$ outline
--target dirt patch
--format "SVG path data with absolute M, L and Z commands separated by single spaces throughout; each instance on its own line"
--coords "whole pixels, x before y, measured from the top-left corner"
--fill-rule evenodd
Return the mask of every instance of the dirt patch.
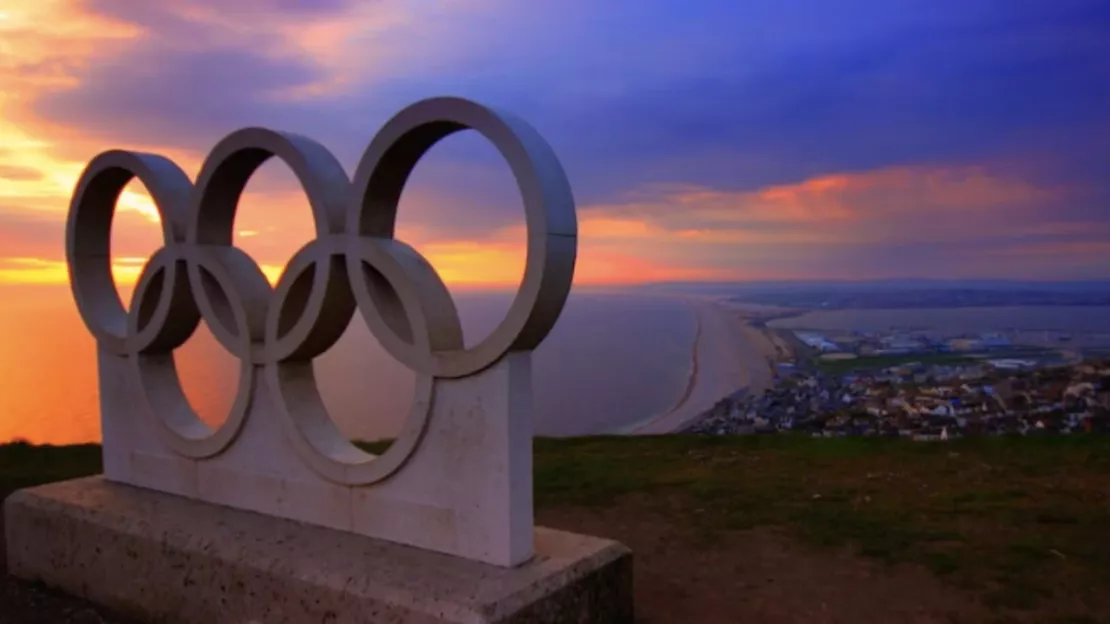
M 758 529 L 709 538 L 692 533 L 634 505 L 623 504 L 606 510 L 581 509 L 544 511 L 538 514 L 538 524 L 620 540 L 633 550 L 637 623 L 652 624 L 696 622 L 700 624 L 771 623 L 935 624 L 982 623 L 993 617 L 972 594 L 944 585 L 926 570 L 910 566 L 884 566 L 846 552 L 816 554 L 769 530 Z

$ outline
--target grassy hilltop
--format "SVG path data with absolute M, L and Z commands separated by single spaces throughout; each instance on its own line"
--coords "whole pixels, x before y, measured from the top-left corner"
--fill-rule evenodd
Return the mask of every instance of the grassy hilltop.
M 1098 436 L 1022 438 L 968 438 L 945 443 L 915 443 L 898 440 L 857 438 L 817 439 L 782 435 L 762 437 L 598 437 L 536 440 L 535 497 L 539 521 L 576 530 L 589 530 L 630 543 L 637 555 L 637 597 L 640 613 L 680 608 L 682 596 L 697 596 L 698 587 L 671 588 L 679 597 L 656 607 L 654 584 L 670 573 L 668 583 L 682 585 L 682 571 L 654 571 L 651 566 L 666 562 L 656 548 L 684 549 L 682 556 L 699 561 L 743 535 L 775 536 L 793 543 L 809 557 L 829 557 L 846 551 L 884 570 L 918 569 L 973 603 L 983 613 L 951 621 L 985 621 L 1104 622 L 1110 604 L 1110 438 Z M 20 487 L 99 472 L 99 447 L 92 445 L 61 447 L 15 444 L 0 446 L 0 496 Z M 726 589 L 733 569 L 740 575 L 745 554 L 738 553 L 731 567 L 712 574 Z M 658 541 L 666 546 L 647 545 L 643 527 L 649 520 Z M 708 608 L 691 600 L 690 609 Z M 710 613 L 698 621 L 718 621 Z

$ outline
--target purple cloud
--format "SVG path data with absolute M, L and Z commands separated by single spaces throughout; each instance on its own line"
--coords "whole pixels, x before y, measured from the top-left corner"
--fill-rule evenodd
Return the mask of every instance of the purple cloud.
M 375 11 L 407 10 L 409 19 L 394 27 L 370 29 L 349 41 L 341 65 L 353 82 L 306 97 L 289 94 L 329 82 L 336 60 L 316 58 L 286 41 L 285 34 L 253 24 L 311 24 L 363 14 L 355 0 L 131 3 L 120 0 L 94 0 L 87 5 L 102 15 L 136 24 L 146 33 L 136 45 L 111 58 L 91 60 L 75 89 L 45 93 L 32 107 L 42 119 L 115 144 L 176 146 L 204 153 L 226 132 L 243 125 L 266 125 L 307 134 L 327 144 L 351 171 L 364 145 L 387 117 L 412 100 L 439 94 L 463 95 L 513 110 L 535 124 L 561 155 L 582 205 L 609 203 L 658 182 L 674 182 L 737 193 L 829 174 L 860 172 L 902 165 L 952 167 L 985 162 L 1038 186 L 1068 188 L 1067 202 L 1048 202 L 1024 216 L 1032 222 L 1110 222 L 1110 62 L 1110 8 L 1098 0 L 1057 0 L 1049 4 L 1011 0 L 809 0 L 802 2 L 708 0 L 698 3 L 567 0 L 559 3 L 488 0 L 445 18 L 438 10 L 388 2 L 371 5 Z M 498 155 L 474 137 L 460 137 L 434 149 L 413 180 L 412 197 L 438 198 L 406 215 L 461 237 L 519 221 L 517 197 Z M 852 252 L 871 262 L 888 258 L 880 248 Z M 713 251 L 728 261 L 728 247 Z
M 270 59 L 246 50 L 222 48 L 182 55 L 160 49 L 152 42 L 130 52 L 144 60 L 126 65 L 94 65 L 84 72 L 80 88 L 70 91 L 45 93 L 35 107 L 44 118 L 105 141 L 104 147 L 167 145 L 205 151 L 222 135 L 244 125 L 287 125 L 293 112 L 273 103 L 266 94 L 282 89 L 310 83 L 317 75 L 309 62 L 299 59 Z

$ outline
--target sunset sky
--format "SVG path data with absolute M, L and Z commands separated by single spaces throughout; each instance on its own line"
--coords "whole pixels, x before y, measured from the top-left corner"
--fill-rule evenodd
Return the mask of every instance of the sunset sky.
M 241 126 L 262 125 L 309 135 L 330 147 L 350 172 L 368 141 L 389 116 L 415 99 L 454 94 L 511 110 L 529 121 L 549 140 L 564 163 L 578 202 L 580 231 L 579 284 L 651 281 L 909 277 L 1079 279 L 1110 277 L 1110 1 L 1085 0 L 0 0 L 0 283 L 65 284 L 63 224 L 73 184 L 87 160 L 107 148 L 133 148 L 165 154 L 194 176 L 204 155 L 224 134 Z M 398 236 L 418 248 L 451 284 L 500 284 L 518 281 L 523 259 L 523 217 L 511 176 L 495 150 L 471 132 L 445 140 L 421 163 L 404 196 Z M 251 182 L 238 225 L 238 242 L 274 275 L 308 236 L 312 220 L 292 175 L 272 162 Z M 135 184 L 122 198 L 114 235 L 117 275 L 126 281 L 160 243 L 150 203 Z

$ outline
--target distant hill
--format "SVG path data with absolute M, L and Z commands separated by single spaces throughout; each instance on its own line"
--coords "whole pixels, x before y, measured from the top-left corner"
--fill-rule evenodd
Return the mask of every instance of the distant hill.
M 686 290 L 742 290 L 746 291 L 819 289 L 841 290 L 970 289 L 975 290 L 1031 290 L 1051 292 L 1064 291 L 1068 292 L 1095 291 L 1110 292 L 1110 280 L 1060 281 L 978 280 L 965 280 L 914 278 L 869 280 L 761 280 L 755 281 L 715 282 L 711 281 L 655 282 L 640 286 L 645 289 Z
M 830 309 L 855 308 L 930 308 L 1024 306 L 1110 306 L 1110 281 L 1053 281 L 889 279 L 861 281 L 812 281 L 694 282 L 671 282 L 646 285 L 645 289 L 714 295 L 737 301 L 787 307 Z

